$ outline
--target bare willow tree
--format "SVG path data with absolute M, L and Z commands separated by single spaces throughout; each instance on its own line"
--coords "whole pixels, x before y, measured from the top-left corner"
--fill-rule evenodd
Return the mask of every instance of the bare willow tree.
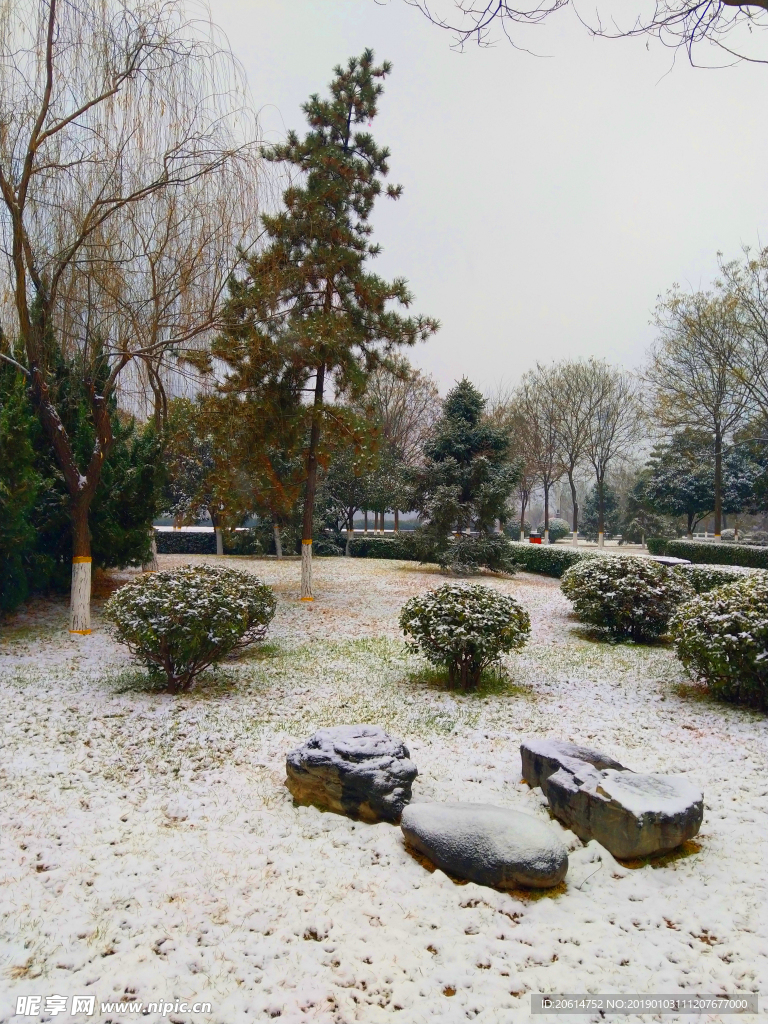
M 180 339 L 135 330 L 126 312 L 126 284 L 111 290 L 106 284 L 142 254 L 137 224 L 164 220 L 158 200 L 198 188 L 247 149 L 249 126 L 236 64 L 206 25 L 191 21 L 179 0 L 0 0 L 0 217 L 5 255 L 3 293 L 11 298 L 3 310 L 5 338 L 19 338 L 20 349 L 6 343 L 0 355 L 27 377 L 30 396 L 65 480 L 70 499 L 73 557 L 70 631 L 90 633 L 91 548 L 88 512 L 113 441 L 108 403 L 125 368 L 138 361 L 148 366 Z M 51 370 L 62 359 L 77 377 L 89 402 L 95 440 L 86 465 L 80 466 L 60 415 Z
M 724 55 L 727 63 L 739 60 L 761 63 L 767 62 L 755 44 L 768 25 L 768 0 L 655 0 L 651 4 L 629 8 L 612 5 L 584 16 L 576 9 L 577 16 L 593 36 L 616 38 L 639 36 L 656 37 L 668 48 L 685 50 L 692 65 L 696 63 L 695 53 L 705 42 Z M 484 46 L 492 44 L 496 27 L 517 49 L 527 49 L 529 38 L 519 31 L 539 24 L 567 6 L 576 7 L 570 0 L 534 0 L 521 4 L 507 0 L 406 0 L 407 4 L 418 9 L 434 24 L 450 32 L 458 49 L 471 42 Z
M 660 335 L 653 349 L 646 377 L 654 392 L 654 416 L 659 426 L 671 432 L 686 428 L 706 433 L 714 442 L 714 539 L 720 540 L 723 511 L 723 457 L 726 446 L 748 417 L 751 404 L 751 388 L 744 370 L 748 354 L 745 345 L 745 332 L 737 297 L 703 292 L 687 294 L 674 289 L 659 303 L 654 318 Z
M 588 364 L 591 376 L 590 403 L 591 410 L 584 447 L 584 454 L 594 473 L 598 515 L 598 545 L 604 547 L 605 523 L 605 486 L 607 473 L 611 466 L 628 458 L 637 445 L 642 435 L 643 423 L 636 379 L 632 375 L 602 361 L 590 360 Z

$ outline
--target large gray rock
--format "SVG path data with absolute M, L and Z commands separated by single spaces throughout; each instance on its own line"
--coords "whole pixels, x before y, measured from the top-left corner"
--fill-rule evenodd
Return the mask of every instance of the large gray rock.
M 554 740 L 526 739 L 521 745 L 522 775 L 530 787 L 544 787 L 547 779 L 553 774 L 563 768 L 572 773 L 577 770 L 586 763 L 598 769 L 614 769 L 618 771 L 625 770 L 623 765 L 601 752 L 567 742 Z
M 503 889 L 519 886 L 539 888 L 551 887 L 562 881 L 568 870 L 567 850 L 549 826 L 528 815 L 494 805 L 462 803 L 417 803 L 404 808 L 401 823 L 403 834 L 410 845 L 447 873 L 479 883 Z
M 352 725 L 320 729 L 305 744 L 288 754 L 286 765 L 286 784 L 298 804 L 314 804 L 320 808 L 367 821 L 399 821 L 404 806 L 410 800 L 412 783 L 418 772 L 403 741 L 388 735 L 381 727 L 372 725 Z
M 601 770 L 585 763 L 573 772 L 567 766 L 548 776 L 542 787 L 554 816 L 585 841 L 595 838 L 616 857 L 628 859 L 648 856 L 673 849 L 697 834 L 703 818 L 703 793 L 687 780 L 675 776 L 645 775 L 611 769 Z

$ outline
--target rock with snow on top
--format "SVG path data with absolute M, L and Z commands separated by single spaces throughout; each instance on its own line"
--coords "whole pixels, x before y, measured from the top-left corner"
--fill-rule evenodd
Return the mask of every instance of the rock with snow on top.
M 557 771 L 564 768 L 572 773 L 585 763 L 602 770 L 610 768 L 620 771 L 625 770 L 624 766 L 607 755 L 589 748 L 563 741 L 531 738 L 524 740 L 520 747 L 523 779 L 533 788 L 541 786 L 544 792 L 546 780 Z
M 373 725 L 350 725 L 320 729 L 303 745 L 288 754 L 286 764 L 286 784 L 298 804 L 311 804 L 323 809 L 368 821 L 399 821 L 404 806 L 410 800 L 412 783 L 418 772 L 404 743 L 398 738 L 389 736 L 381 727 Z
M 562 881 L 568 870 L 568 852 L 550 826 L 528 815 L 502 807 L 486 804 L 456 803 L 419 803 L 410 805 L 403 810 L 401 828 L 408 844 L 445 872 L 481 884 L 503 889 L 520 886 L 538 888 L 552 887 Z
M 584 762 L 575 772 L 563 767 L 548 777 L 542 787 L 553 815 L 584 841 L 595 839 L 616 857 L 626 859 L 639 858 L 671 850 L 697 834 L 703 818 L 703 793 L 687 780 L 675 776 L 645 775 L 612 769 L 600 770 Z

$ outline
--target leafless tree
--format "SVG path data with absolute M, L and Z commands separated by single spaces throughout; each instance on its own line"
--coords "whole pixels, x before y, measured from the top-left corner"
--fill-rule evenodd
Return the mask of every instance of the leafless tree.
M 688 428 L 705 432 L 713 438 L 715 466 L 714 527 L 715 538 L 719 541 L 722 527 L 723 454 L 730 437 L 745 421 L 751 410 L 752 388 L 744 368 L 748 366 L 749 350 L 745 341 L 745 329 L 737 296 L 702 292 L 686 294 L 674 288 L 657 306 L 655 321 L 659 334 L 645 375 L 654 393 L 654 415 L 659 426 L 670 431 Z
M 591 376 L 590 405 L 591 410 L 584 448 L 584 454 L 594 473 L 598 512 L 598 543 L 602 548 L 604 544 L 605 522 L 605 484 L 607 472 L 614 464 L 627 458 L 636 447 L 642 435 L 643 421 L 639 399 L 637 382 L 633 375 L 611 366 L 602 361 L 590 360 L 588 364 Z
M 525 374 L 512 400 L 513 416 L 520 432 L 521 451 L 528 475 L 542 486 L 544 499 L 544 539 L 546 544 L 549 539 L 549 500 L 552 487 L 562 477 L 564 470 L 560 441 L 560 404 L 553 389 L 549 387 L 546 378 L 547 371 L 538 368 Z
M 577 16 L 593 36 L 612 38 L 639 36 L 657 37 L 667 47 L 685 50 L 691 63 L 695 63 L 694 48 L 699 50 L 702 43 L 708 43 L 725 56 L 728 63 L 739 60 L 763 63 L 767 61 L 755 49 L 755 40 L 768 25 L 768 0 L 750 0 L 744 3 L 733 0 L 653 0 L 647 11 L 619 9 L 602 16 L 598 10 L 586 19 L 577 10 Z M 521 6 L 508 0 L 405 0 L 409 5 L 417 8 L 435 24 L 451 33 L 455 46 L 462 48 L 471 41 L 483 46 L 492 44 L 496 26 L 517 49 L 529 49 L 523 43 L 527 38 L 516 30 L 541 23 L 560 10 L 574 4 L 569 0 L 533 0 Z
M 370 375 L 364 400 L 380 425 L 386 441 L 395 447 L 399 456 L 406 465 L 414 465 L 420 460 L 424 442 L 431 432 L 441 412 L 442 405 L 437 386 L 432 377 L 414 368 L 402 357 L 393 363 L 394 370 L 386 366 L 377 367 Z
M 578 545 L 579 510 L 578 493 L 578 476 L 584 461 L 594 402 L 593 384 L 595 365 L 593 360 L 585 361 L 565 361 L 545 367 L 537 364 L 536 373 L 539 386 L 547 392 L 554 407 L 559 455 L 563 471 L 567 475 L 572 501 L 572 516 L 573 544 Z
M 160 352 L 184 338 L 135 331 L 126 313 L 127 285 L 109 290 L 112 270 L 130 274 L 140 236 L 136 226 L 168 221 L 159 204 L 196 188 L 248 151 L 253 129 L 234 59 L 209 26 L 190 20 L 179 0 L 0 0 L 0 226 L 6 258 L 2 293 L 13 298 L 4 310 L 4 336 L 20 338 L 22 353 L 5 348 L 1 355 L 27 376 L 31 398 L 69 490 L 73 540 L 73 582 L 70 630 L 90 632 L 90 535 L 87 515 L 112 443 L 108 403 L 122 373 L 135 361 L 156 365 Z M 86 467 L 79 466 L 58 410 L 49 372 L 56 357 L 63 359 L 79 374 L 90 404 L 96 440 Z
M 751 398 L 765 420 L 768 420 L 768 248 L 760 250 L 754 257 L 746 247 L 743 261 L 721 262 L 722 279 L 717 283 L 720 297 L 734 305 L 744 345 L 734 371 L 739 381 L 749 392 Z

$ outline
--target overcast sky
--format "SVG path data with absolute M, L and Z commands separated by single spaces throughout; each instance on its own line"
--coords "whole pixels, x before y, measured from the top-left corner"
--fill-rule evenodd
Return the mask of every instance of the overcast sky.
M 501 380 L 512 382 L 538 361 L 594 355 L 631 367 L 640 365 L 654 333 L 649 321 L 657 295 L 676 282 L 686 287 L 706 287 L 716 271 L 716 252 L 736 257 L 742 245 L 768 244 L 766 208 L 768 66 L 742 65 L 722 70 L 696 70 L 652 40 L 592 40 L 569 10 L 524 37 L 544 58 L 530 56 L 501 41 L 492 49 L 452 52 L 450 37 L 401 0 L 216 0 L 212 10 L 245 68 L 267 138 L 275 141 L 288 128 L 305 129 L 300 106 L 312 91 L 324 92 L 335 65 L 369 46 L 394 65 L 372 132 L 392 153 L 390 179 L 405 186 L 399 202 L 382 199 L 375 217 L 376 237 L 385 248 L 375 267 L 384 276 L 406 276 L 416 297 L 415 309 L 440 318 L 441 332 L 411 353 L 412 362 L 435 375 L 443 391 L 464 374 L 485 390 Z

